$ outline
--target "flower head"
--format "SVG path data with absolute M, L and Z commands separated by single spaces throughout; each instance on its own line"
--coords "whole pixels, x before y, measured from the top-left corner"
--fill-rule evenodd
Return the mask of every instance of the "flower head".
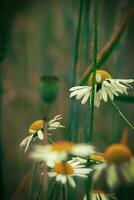
M 123 93 L 127 94 L 127 91 L 130 86 L 129 83 L 132 83 L 134 80 L 132 79 L 113 79 L 111 75 L 107 72 L 103 70 L 97 70 L 96 73 L 95 93 L 95 99 L 94 103 L 96 107 L 99 107 L 102 99 L 106 103 L 108 99 L 113 100 L 114 98 L 114 96 L 119 96 L 119 94 L 123 94 Z M 88 86 L 77 86 L 70 88 L 70 93 L 71 91 L 70 98 L 76 96 L 77 101 L 78 100 L 82 99 L 80 103 L 85 104 L 90 96 L 90 100 L 91 100 L 92 88 L 92 82 L 93 74 L 91 74 L 88 81 Z
M 48 136 L 48 135 L 52 135 L 47 131 L 58 129 L 56 128 L 64 128 L 64 127 L 58 120 L 62 119 L 61 115 L 58 115 L 53 118 L 53 119 L 48 122 L 43 120 L 38 120 L 33 122 L 30 126 L 28 130 L 28 132 L 30 135 L 25 138 L 20 144 L 20 148 L 22 148 L 24 145 L 25 147 L 24 153 L 25 152 L 27 151 L 30 144 L 32 140 L 37 138 L 41 140 L 45 139 L 44 138 L 44 134 Z
M 90 156 L 90 162 L 97 163 L 101 163 L 105 161 L 104 154 L 96 153 L 92 154 Z
M 93 190 L 91 194 L 91 200 L 109 200 L 109 196 L 110 198 L 111 199 L 116 199 L 113 195 L 104 193 L 102 190 Z M 83 199 L 83 200 L 87 200 L 87 199 L 86 195 Z
M 109 187 L 113 189 L 115 187 L 121 184 L 121 181 L 123 178 L 124 182 L 134 182 L 134 159 L 131 151 L 128 146 L 120 143 L 121 144 L 114 144 L 110 146 L 105 150 L 104 154 L 105 162 L 97 166 L 95 166 L 95 171 L 94 178 L 95 182 L 100 176 L 104 171 L 105 173 L 107 182 Z
M 130 160 L 132 157 L 132 153 L 130 149 L 125 145 L 119 144 L 114 144 L 112 145 L 106 149 L 104 155 L 105 159 L 108 164 L 120 164 L 125 162 L 130 161 Z
M 68 182 L 72 187 L 76 187 L 75 181 L 74 181 L 73 177 L 76 176 L 84 178 L 87 178 L 89 173 L 91 172 L 89 171 L 93 171 L 89 168 L 87 168 L 85 164 L 81 164 L 80 162 L 76 161 L 73 159 L 71 160 L 70 160 L 66 162 L 63 161 L 59 162 L 54 162 L 48 163 L 48 167 L 49 166 L 51 170 L 48 174 L 50 177 L 56 177 L 56 181 L 58 181 L 62 183 L 62 184 L 66 184 Z
M 34 150 L 31 154 L 31 157 L 35 159 L 49 161 L 58 161 L 65 160 L 69 154 L 75 155 L 78 156 L 83 156 L 81 157 L 87 156 L 93 153 L 94 151 L 93 147 L 89 145 L 83 144 L 75 144 L 71 142 L 65 141 L 60 141 L 58 142 L 50 145 L 40 146 L 36 146 Z

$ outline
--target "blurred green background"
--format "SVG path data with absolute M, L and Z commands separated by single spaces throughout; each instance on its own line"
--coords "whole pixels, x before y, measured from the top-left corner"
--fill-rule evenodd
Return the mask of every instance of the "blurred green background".
M 28 185 L 27 180 L 30 180 L 28 173 L 32 171 L 32 162 L 28 159 L 28 155 L 24 155 L 19 148 L 19 144 L 26 135 L 29 126 L 34 120 L 39 119 L 44 115 L 49 119 L 53 118 L 57 114 L 62 114 L 64 118 L 63 121 L 67 127 L 70 109 L 69 89 L 71 85 L 72 71 L 74 56 L 74 50 L 77 27 L 80 1 L 72 0 L 67 1 L 63 0 L 53 0 L 49 1 L 45 0 L 31 0 L 27 1 L 21 0 L 0 0 L 0 55 L 1 61 L 0 65 L 1 83 L 1 148 L 1 159 L 3 167 L 3 173 L 5 192 L 5 199 L 21 200 L 26 199 L 28 191 Z M 129 20 L 128 24 L 118 44 L 110 57 L 102 68 L 112 73 L 113 77 L 118 78 L 133 78 L 134 66 L 134 14 Z M 103 151 L 107 145 L 120 140 L 122 132 L 126 126 L 113 109 L 109 103 L 105 104 L 103 103 L 99 110 L 95 110 L 95 127 L 93 141 L 98 150 Z M 99 32 L 98 45 L 99 51 L 110 38 L 128 12 L 128 10 L 134 6 L 134 0 L 101 0 L 99 3 Z M 93 48 L 93 1 L 87 0 L 83 0 L 84 7 L 83 8 L 81 36 L 80 37 L 80 48 L 79 50 L 77 80 L 84 70 L 92 60 Z M 58 77 L 60 85 L 58 97 L 54 103 L 48 105 L 42 102 L 39 93 L 40 76 L 52 75 Z M 79 141 L 84 141 L 83 134 L 85 127 L 83 124 L 88 114 L 88 106 L 84 104 L 83 108 L 79 103 Z M 118 101 L 120 107 L 132 124 L 134 116 L 133 111 L 134 106 L 133 102 L 126 102 Z M 58 140 L 65 137 L 66 131 L 61 130 L 54 134 L 53 139 Z M 129 130 L 128 144 L 133 148 L 133 144 L 134 140 L 133 133 Z

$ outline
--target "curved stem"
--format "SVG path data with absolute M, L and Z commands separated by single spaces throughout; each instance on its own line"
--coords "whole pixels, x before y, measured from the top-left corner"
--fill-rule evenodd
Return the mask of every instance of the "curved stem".
M 134 131 L 134 127 L 128 120 L 121 111 L 119 107 L 115 104 L 115 102 L 111 100 L 111 102 L 115 108 L 117 112 L 121 117 L 123 120 L 128 126 L 129 127 Z

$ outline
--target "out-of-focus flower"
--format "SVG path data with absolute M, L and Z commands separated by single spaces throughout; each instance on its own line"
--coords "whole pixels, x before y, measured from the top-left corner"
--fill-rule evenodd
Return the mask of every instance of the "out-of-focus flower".
M 99 190 L 93 190 L 91 194 L 91 200 L 103 200 L 116 199 L 114 196 L 114 195 L 104 193 L 103 191 Z M 86 194 L 84 198 L 83 199 L 83 200 L 87 200 Z
M 72 160 L 70 160 L 66 162 L 62 161 L 63 162 L 55 162 L 47 163 L 47 165 L 51 168 L 51 172 L 48 172 L 48 176 L 51 177 L 55 177 L 57 182 L 58 181 L 62 183 L 62 184 L 66 184 L 68 182 L 72 187 L 76 187 L 75 181 L 74 181 L 73 177 L 76 176 L 84 178 L 87 178 L 89 173 L 93 170 L 91 168 L 87 168 L 85 164 L 81 164 L 79 161 L 75 161 L 73 158 Z
M 44 134 L 48 135 L 52 135 L 51 134 L 47 132 L 50 130 L 54 130 L 58 128 L 64 128 L 64 127 L 58 120 L 62 119 L 61 115 L 58 115 L 53 118 L 55 119 L 53 119 L 48 122 L 47 122 L 43 120 L 38 120 L 32 123 L 29 128 L 28 131 L 30 135 L 25 138 L 20 144 L 20 148 L 24 147 L 25 145 L 25 149 L 24 152 L 26 152 L 28 150 L 30 143 L 32 140 L 37 138 L 41 140 L 45 139 L 44 138 Z
M 31 157 L 35 159 L 49 161 L 58 161 L 65 160 L 67 158 L 68 154 L 72 154 L 78 156 L 83 156 L 81 157 L 87 156 L 93 153 L 94 151 L 94 150 L 93 146 L 85 144 L 75 144 L 71 142 L 65 141 L 60 141 L 58 142 L 50 145 L 40 146 L 35 146 L 35 148 L 33 152 L 31 153 Z
M 42 76 L 40 82 L 40 95 L 42 99 L 45 103 L 52 103 L 57 98 L 59 90 L 59 81 L 57 77 L 53 76 Z
M 96 181 L 100 176 L 103 172 L 105 172 L 107 184 L 112 189 L 117 186 L 120 185 L 122 180 L 125 182 L 134 182 L 134 159 L 131 151 L 127 145 L 123 144 L 113 144 L 106 149 L 104 153 L 105 162 L 102 163 L 96 166 L 95 167 L 94 180 Z
M 104 156 L 104 154 L 97 153 L 93 153 L 95 154 L 90 155 L 90 162 L 92 162 L 96 164 L 99 163 L 103 163 L 105 161 Z
M 97 70 L 96 73 L 95 93 L 95 95 L 94 105 L 99 108 L 102 98 L 106 103 L 108 100 L 108 98 L 113 101 L 114 97 L 115 96 L 119 96 L 119 94 L 123 94 L 123 93 L 127 94 L 127 91 L 130 86 L 129 83 L 132 83 L 134 80 L 132 79 L 113 79 L 109 73 L 103 70 Z M 90 96 L 90 104 L 91 102 L 92 86 L 92 82 L 93 74 L 90 75 L 88 82 L 88 86 L 77 86 L 70 88 L 70 93 L 71 91 L 70 98 L 76 96 L 77 101 L 78 100 L 82 99 L 80 103 L 85 104 Z

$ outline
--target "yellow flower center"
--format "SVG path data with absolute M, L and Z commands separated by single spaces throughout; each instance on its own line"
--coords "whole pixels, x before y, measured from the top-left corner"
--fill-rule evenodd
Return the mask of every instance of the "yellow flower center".
M 65 141 L 60 141 L 52 145 L 52 150 L 54 151 L 63 152 L 61 151 L 71 152 L 72 149 L 74 145 L 73 143 Z
M 129 161 L 131 159 L 132 155 L 131 151 L 126 145 L 120 144 L 114 144 L 112 145 L 105 150 L 104 157 L 108 164 L 115 163 L 117 164 L 122 163 L 126 161 Z
M 45 121 L 43 120 L 38 120 L 34 122 L 30 125 L 29 130 L 29 132 L 32 132 L 30 130 L 32 130 L 37 132 L 38 130 L 43 128 L 45 123 Z
M 58 174 L 62 174 L 66 175 L 71 174 L 74 172 L 74 169 L 71 164 L 60 162 L 61 163 L 56 163 L 54 167 L 53 166 L 53 171 L 57 173 Z
M 107 72 L 103 70 L 97 70 L 96 73 L 96 80 L 99 84 L 100 83 L 107 79 L 111 79 L 112 78 L 110 74 Z M 89 78 L 88 83 L 90 87 L 92 85 L 93 73 L 92 73 Z
M 91 160 L 98 162 L 104 162 L 104 156 L 101 154 L 92 154 L 90 157 Z

